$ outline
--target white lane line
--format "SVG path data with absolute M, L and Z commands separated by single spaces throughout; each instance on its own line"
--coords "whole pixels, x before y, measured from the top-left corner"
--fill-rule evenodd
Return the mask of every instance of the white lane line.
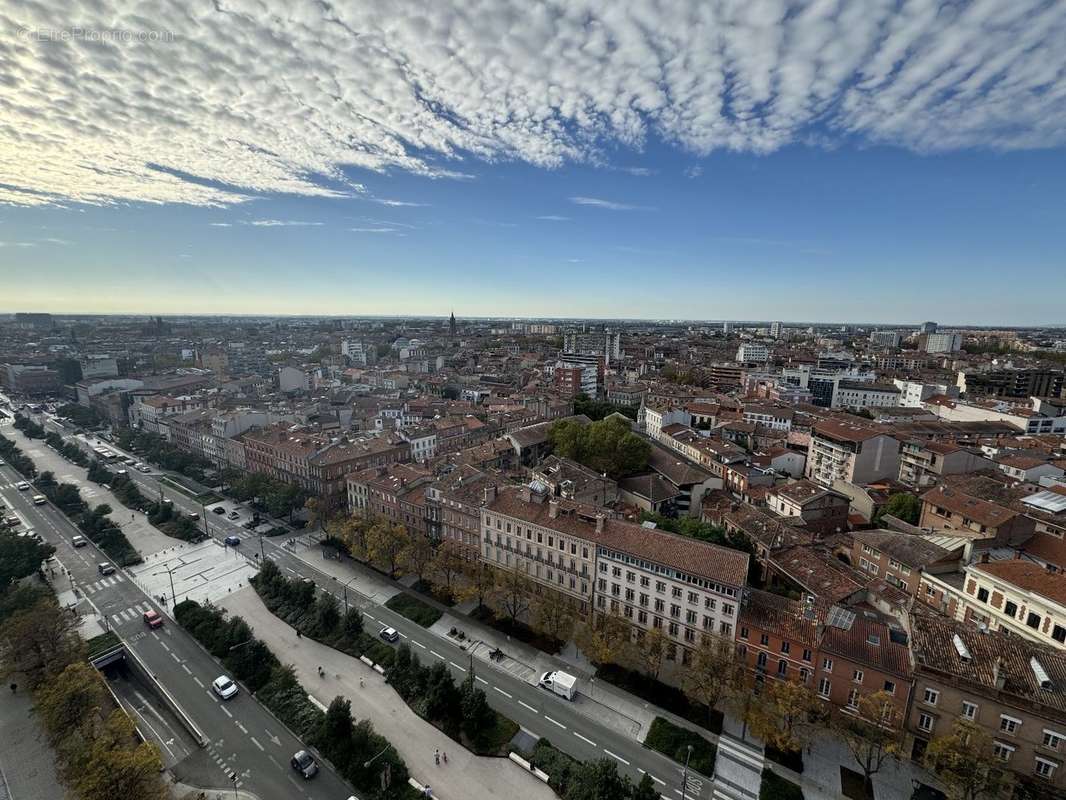
M 499 688 L 494 686 L 493 689 L 503 695 L 510 699 L 513 699 L 512 695 Z
M 160 641 L 161 646 L 167 651 L 169 652 L 169 646 L 164 642 Z
M 224 707 L 226 706 L 221 706 L 221 710 L 230 718 L 232 719 L 233 717 L 232 713 L 228 711 L 229 710 Z
M 247 729 L 238 721 L 237 720 L 236 725 L 243 733 L 247 735 L 248 733 Z
M 178 663 L 180 664 L 181 662 L 180 657 L 175 653 L 171 653 L 172 658 Z
M 217 703 L 219 699 L 215 696 L 213 692 L 206 690 L 205 689 L 205 693 L 213 700 Z
M 483 684 L 488 685 L 488 684 L 487 680 L 475 675 L 475 679 L 479 682 Z
M 630 765 L 630 762 L 624 759 L 610 751 L 604 748 L 603 752 L 609 756 L 628 766 Z
M 413 640 L 411 640 L 413 644 L 417 645 L 418 646 L 423 649 L 426 649 L 426 646 L 417 641 Z
M 575 731 L 574 735 L 593 747 L 597 747 L 597 744 L 580 733 Z
M 201 688 L 205 688 L 203 684 L 199 678 L 193 675 L 193 679 L 197 685 Z
M 253 735 L 250 740 L 262 751 L 265 751 L 265 749 L 258 741 Z
M 157 640 L 161 641 L 159 635 L 154 631 L 150 631 L 151 635 Z
M 188 674 L 190 675 L 192 674 L 190 669 L 184 664 L 180 665 L 184 671 Z
M 539 711 L 535 708 L 520 700 L 519 699 L 518 703 L 525 708 L 534 713 L 539 713 Z
M 445 657 L 433 650 L 428 651 L 434 656 L 438 658 L 438 659 L 445 660 Z
M 398 632 L 401 637 L 405 639 L 406 639 L 410 638 L 405 634 L 401 632 Z
M 565 730 L 566 726 L 559 722 L 546 715 L 543 718 L 547 721 Z
M 468 671 L 463 667 L 457 664 L 453 661 L 449 662 L 453 667 L 464 673 Z

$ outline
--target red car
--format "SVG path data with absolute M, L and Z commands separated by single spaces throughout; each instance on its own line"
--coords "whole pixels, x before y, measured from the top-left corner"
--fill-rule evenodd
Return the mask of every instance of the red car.
M 163 617 L 159 613 L 154 610 L 150 610 L 143 614 L 143 620 L 148 626 L 150 628 L 154 629 L 162 626 L 164 621 Z

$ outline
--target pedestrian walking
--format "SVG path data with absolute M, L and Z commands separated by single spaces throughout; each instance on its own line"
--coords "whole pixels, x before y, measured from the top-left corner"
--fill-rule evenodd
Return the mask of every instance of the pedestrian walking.
M 443 753 L 442 751 L 442 759 L 445 764 L 449 763 L 448 762 L 448 758 L 445 750 Z
M 365 685 L 364 678 L 362 677 L 360 677 L 359 682 L 361 688 L 363 688 Z
M 298 629 L 295 629 L 297 638 L 300 639 L 302 638 L 302 632 L 297 628 Z
M 10 689 L 13 695 L 17 692 L 17 683 L 13 682 L 10 685 Z
M 434 753 L 435 764 L 438 766 L 440 765 L 440 752 L 438 748 Z
M 427 784 L 424 786 L 423 793 L 424 798 L 432 798 L 432 791 L 431 786 Z

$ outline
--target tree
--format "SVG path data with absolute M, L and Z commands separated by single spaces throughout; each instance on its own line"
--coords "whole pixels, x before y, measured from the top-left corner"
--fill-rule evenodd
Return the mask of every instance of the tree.
M 468 562 L 460 545 L 452 540 L 444 540 L 437 547 L 434 553 L 432 561 L 429 565 L 429 570 L 432 580 L 439 585 L 443 585 L 446 592 L 451 598 L 455 595 L 454 584 L 456 578 L 463 574 Z
M 640 636 L 637 643 L 637 654 L 648 675 L 657 680 L 670 642 L 661 628 L 651 628 Z
M 367 536 L 372 525 L 369 520 L 357 517 L 336 517 L 326 523 L 325 529 L 329 536 L 337 540 L 345 546 L 352 557 L 361 560 L 367 558 Z
M 871 776 L 879 772 L 887 758 L 897 758 L 902 744 L 899 728 L 901 716 L 890 695 L 883 690 L 860 697 L 856 713 L 835 708 L 831 720 L 831 728 L 840 740 L 844 743 L 863 772 L 868 796 L 872 796 Z
M 631 629 L 628 623 L 616 613 L 600 613 L 590 622 L 583 624 L 578 630 L 575 638 L 580 648 L 594 663 L 601 664 L 611 662 L 619 663 L 628 655 L 627 650 L 631 640 Z
M 343 626 L 344 634 L 350 641 L 355 642 L 362 633 L 364 629 L 363 620 L 363 614 L 358 608 L 352 607 L 345 612 L 343 619 Z
M 982 797 L 997 797 L 1007 780 L 1007 776 L 993 752 L 993 739 L 985 729 L 965 719 L 956 719 L 949 734 L 932 739 L 926 751 L 924 760 L 926 766 L 936 774 L 954 800 L 978 800 Z
M 899 492 L 891 495 L 879 512 L 877 516 L 878 521 L 886 515 L 891 515 L 911 525 L 917 525 L 920 521 L 922 502 L 916 495 L 904 492 Z
M 411 538 L 410 544 L 405 553 L 405 568 L 410 572 L 416 575 L 419 583 L 424 583 L 425 575 L 435 556 L 435 549 L 431 541 L 426 536 L 416 535 Z
M 486 694 L 474 684 L 474 678 L 472 674 L 463 684 L 461 705 L 462 719 L 462 732 L 473 742 L 478 742 L 493 727 L 495 714 L 487 702 Z
M 49 597 L 29 609 L 13 614 L 0 628 L 0 647 L 6 672 L 23 672 L 32 688 L 61 673 L 69 664 L 84 659 L 85 647 L 77 632 L 78 618 L 58 606 L 54 599 Z
M 388 522 L 387 520 L 379 520 L 370 529 L 367 536 L 367 554 L 370 560 L 388 571 L 389 577 L 395 577 L 396 570 L 405 559 L 405 555 L 411 545 L 411 537 L 405 526 Z
M 354 731 L 350 701 L 338 695 L 330 704 L 320 724 L 311 741 L 332 763 L 342 773 L 347 772 L 352 756 L 352 739 Z
M 477 599 L 478 607 L 482 607 L 495 598 L 499 588 L 499 577 L 495 569 L 482 559 L 476 558 L 464 562 L 463 573 L 467 584 L 462 595 L 467 599 Z
M 798 752 L 803 748 L 814 732 L 815 722 L 820 710 L 820 702 L 814 692 L 803 683 L 785 680 L 769 680 L 764 682 L 758 701 L 749 707 L 747 721 L 752 732 L 767 744 L 779 751 L 788 752 Z
M 162 763 L 157 747 L 146 742 L 137 744 L 133 721 L 121 710 L 115 710 L 108 718 L 102 729 L 95 737 L 83 763 L 79 764 L 71 782 L 78 800 L 113 800 L 120 797 L 129 800 L 165 800 L 169 795 L 169 790 L 162 780 Z
M 19 537 L 11 529 L 2 529 L 0 533 L 0 593 L 5 592 L 12 583 L 33 574 L 39 570 L 44 559 L 55 553 L 55 547 L 40 543 L 35 538 L 28 536 Z
M 534 616 L 537 628 L 548 634 L 558 641 L 566 641 L 573 632 L 575 621 L 575 615 L 572 603 L 565 595 L 548 589 L 540 598 L 536 605 Z
M 710 724 L 712 711 L 726 696 L 731 687 L 737 682 L 745 666 L 736 658 L 733 642 L 704 632 L 694 653 L 690 668 L 682 675 L 682 688 L 689 697 L 706 706 L 708 716 L 707 723 Z
M 629 797 L 631 793 L 631 781 L 619 775 L 614 764 L 606 759 L 600 759 L 594 762 L 582 764 L 572 773 L 565 792 L 565 800 L 616 800 Z
M 516 625 L 520 617 L 526 616 L 530 610 L 534 587 L 533 583 L 526 573 L 516 568 L 512 570 L 506 570 L 500 577 L 497 597 L 501 608 L 510 621 L 512 628 Z
M 615 416 L 586 425 L 574 420 L 566 420 L 555 423 L 549 432 L 549 440 L 556 454 L 576 461 L 600 473 L 617 479 L 638 473 L 646 469 L 651 450 L 648 443 L 632 432 L 628 423 Z
M 88 729 L 103 703 L 108 692 L 100 673 L 86 662 L 76 662 L 67 666 L 56 680 L 43 683 L 35 693 L 34 706 L 53 747 L 57 747 L 62 740 L 75 733 L 88 734 Z
M 339 607 L 339 602 L 333 595 L 323 592 L 317 597 L 316 606 L 317 627 L 323 636 L 331 635 L 339 624 L 341 619 Z
M 322 520 L 322 516 L 323 510 L 321 500 L 316 497 L 308 497 L 304 502 L 303 506 L 308 515 L 307 528 L 312 529 L 316 528 Z
M 644 773 L 639 783 L 634 787 L 632 795 L 632 800 L 660 800 L 660 792 L 656 789 L 652 778 L 646 773 Z

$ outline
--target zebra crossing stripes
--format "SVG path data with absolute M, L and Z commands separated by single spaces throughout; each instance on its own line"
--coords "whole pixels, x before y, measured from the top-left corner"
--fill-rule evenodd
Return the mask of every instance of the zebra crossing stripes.
M 100 580 L 82 587 L 85 592 L 90 595 L 108 586 L 112 586 L 124 580 L 120 573 L 116 573 L 111 576 L 106 577 Z
M 113 614 L 111 616 L 114 625 L 119 625 L 137 620 L 138 621 L 142 619 L 144 613 L 153 609 L 149 603 L 145 602 Z

